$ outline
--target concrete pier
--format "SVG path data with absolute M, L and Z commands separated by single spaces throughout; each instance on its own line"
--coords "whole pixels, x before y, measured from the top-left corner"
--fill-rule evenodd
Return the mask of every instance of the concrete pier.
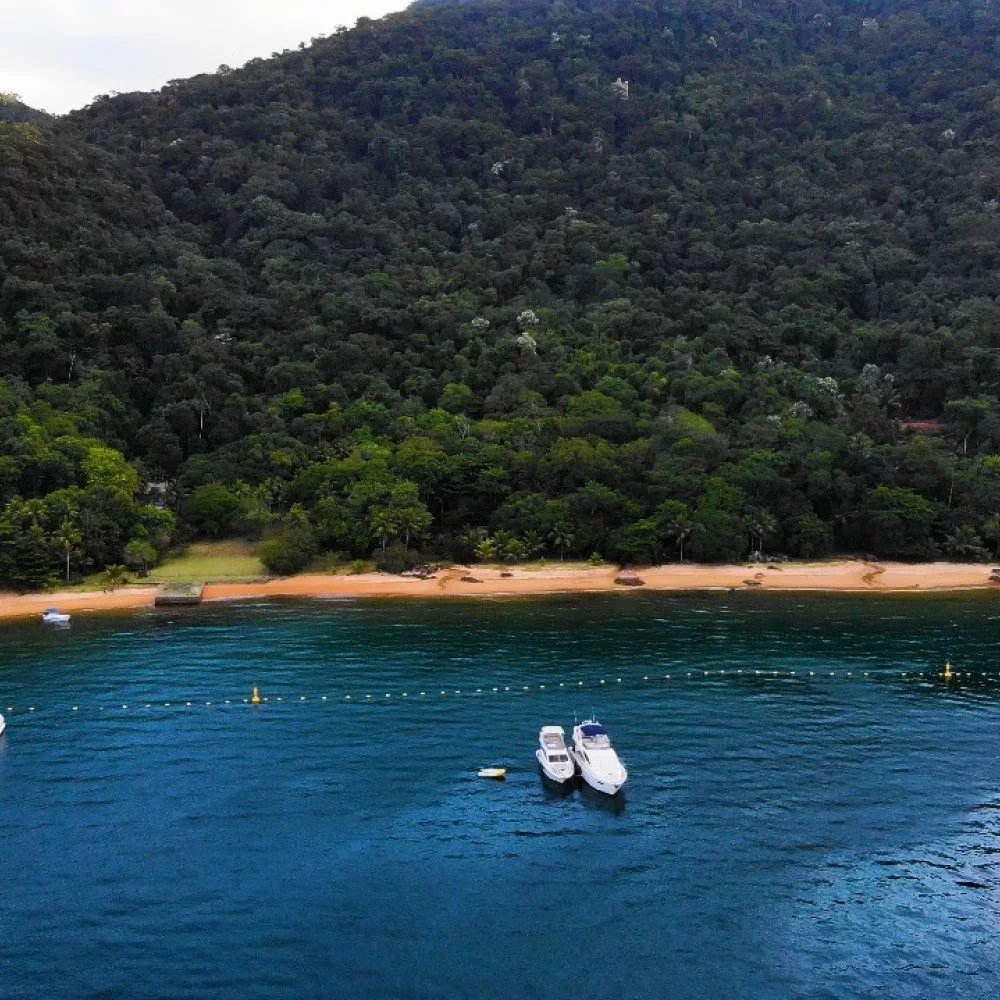
M 187 606 L 197 605 L 201 603 L 205 584 L 201 583 L 193 583 L 189 584 L 173 584 L 165 586 L 158 592 L 155 598 L 155 606 L 160 607 Z

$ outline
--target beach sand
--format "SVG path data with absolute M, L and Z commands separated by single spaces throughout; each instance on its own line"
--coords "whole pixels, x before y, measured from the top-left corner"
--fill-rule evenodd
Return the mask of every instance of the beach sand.
M 762 565 L 716 565 L 674 564 L 634 570 L 643 585 L 630 588 L 614 582 L 620 571 L 616 567 L 573 564 L 550 564 L 540 567 L 447 567 L 428 579 L 376 573 L 353 575 L 302 575 L 254 583 L 208 583 L 202 599 L 209 602 L 275 598 L 497 597 L 590 592 L 737 590 L 754 589 L 772 591 L 872 593 L 933 592 L 1000 588 L 990 582 L 990 567 L 983 564 L 937 563 L 913 564 L 836 560 L 816 563 L 793 562 Z M 0 594 L 0 619 L 32 617 L 53 606 L 70 613 L 152 607 L 158 588 L 151 586 L 122 587 L 110 592 L 62 592 L 24 595 Z
M 72 613 L 117 610 L 152 607 L 159 587 L 123 587 L 113 591 L 79 592 L 72 591 L 24 594 L 0 593 L 0 620 L 39 616 L 49 607 L 57 607 L 60 611 Z

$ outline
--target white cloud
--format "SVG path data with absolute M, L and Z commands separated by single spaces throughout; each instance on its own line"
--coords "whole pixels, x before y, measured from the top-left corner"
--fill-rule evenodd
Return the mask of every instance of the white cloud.
M 407 0 L 162 0 L 0 0 L 0 90 L 18 93 L 27 104 L 58 114 L 88 104 L 101 93 L 157 89 L 170 80 L 213 71 L 222 63 L 237 67 L 254 57 L 264 57 L 333 31 L 340 25 L 352 26 L 360 15 L 375 18 L 408 6 Z

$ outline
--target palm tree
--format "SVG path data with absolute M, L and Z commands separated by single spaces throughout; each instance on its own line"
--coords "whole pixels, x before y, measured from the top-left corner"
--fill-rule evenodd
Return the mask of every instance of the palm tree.
M 1000 514 L 993 514 L 983 525 L 981 531 L 982 536 L 987 540 L 993 543 L 994 557 L 1000 555 Z
M 71 556 L 82 554 L 82 536 L 72 521 L 66 518 L 61 523 L 58 529 L 51 537 L 51 541 L 65 559 L 65 574 L 66 584 L 70 582 Z
M 531 558 L 537 555 L 544 550 L 545 546 L 544 539 L 540 532 L 529 530 L 522 539 L 526 558 Z
M 969 525 L 962 525 L 947 537 L 944 544 L 945 551 L 954 558 L 969 561 L 984 561 L 988 555 L 977 532 Z
M 524 560 L 527 554 L 527 548 L 525 544 L 522 540 L 512 536 L 504 541 L 502 552 L 502 557 L 504 562 L 513 564 Z
M 666 534 L 676 542 L 679 552 L 680 563 L 684 563 L 684 549 L 685 543 L 692 533 L 694 526 L 688 513 L 678 511 L 669 518 L 666 527 Z
M 574 537 L 568 526 L 565 523 L 561 522 L 554 526 L 549 535 L 550 541 L 556 546 L 560 553 L 560 561 L 564 560 L 565 550 L 573 545 Z
M 494 540 L 487 536 L 477 543 L 474 550 L 476 558 L 481 562 L 491 562 L 496 558 L 497 552 L 497 546 Z
M 511 532 L 505 529 L 499 529 L 492 538 L 496 557 L 507 563 L 513 563 L 524 559 L 526 552 L 526 547 L 522 540 L 518 538 Z
M 128 578 L 128 571 L 126 566 L 119 564 L 106 566 L 106 567 L 101 579 L 106 590 L 113 590 L 127 582 Z
M 386 550 L 388 538 L 396 534 L 399 529 L 398 521 L 393 511 L 386 509 L 380 509 L 373 512 L 371 516 L 371 529 L 376 538 L 381 541 L 382 552 Z
M 404 531 L 404 546 L 407 550 L 411 537 L 421 537 L 426 531 L 434 518 L 423 504 L 405 507 L 395 512 L 398 529 Z
M 747 515 L 744 519 L 744 524 L 750 534 L 751 550 L 751 556 L 755 553 L 760 557 L 765 537 L 774 533 L 777 528 L 777 523 L 774 517 L 768 512 L 764 510 L 756 510 Z M 757 544 L 754 549 L 754 541 L 756 537 Z

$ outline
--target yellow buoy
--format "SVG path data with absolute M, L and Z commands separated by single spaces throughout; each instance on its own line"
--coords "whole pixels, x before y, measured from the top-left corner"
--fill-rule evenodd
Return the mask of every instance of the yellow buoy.
M 945 666 L 944 675 L 943 675 L 946 680 L 950 680 L 954 677 L 954 673 L 951 666 L 950 662 L 946 662 Z
M 260 694 L 258 686 L 254 686 L 252 694 L 250 701 L 252 705 L 258 705 L 262 704 L 263 700 Z

